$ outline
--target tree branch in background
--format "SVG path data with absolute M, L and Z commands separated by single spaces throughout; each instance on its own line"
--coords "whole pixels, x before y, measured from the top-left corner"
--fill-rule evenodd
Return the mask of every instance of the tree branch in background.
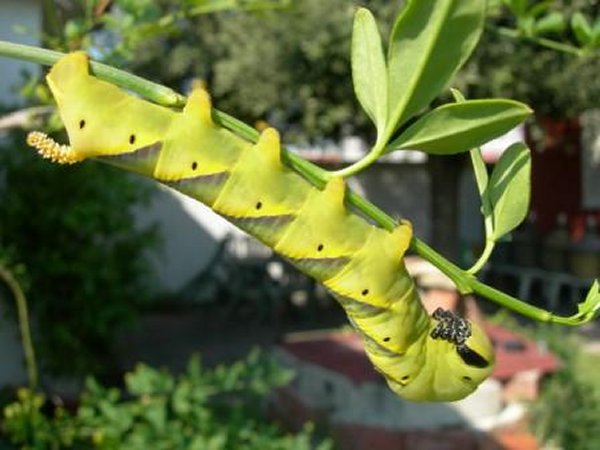
M 0 117 L 0 133 L 16 128 L 29 128 L 35 125 L 39 120 L 41 118 L 50 114 L 54 111 L 54 107 L 50 106 L 37 106 L 22 109 L 5 115 Z
M 36 390 L 38 383 L 38 376 L 37 367 L 34 349 L 32 342 L 27 301 L 24 293 L 20 285 L 10 270 L 4 266 L 0 264 L 0 280 L 8 287 L 12 294 L 16 304 L 22 345 L 28 374 L 29 386 L 30 390 Z

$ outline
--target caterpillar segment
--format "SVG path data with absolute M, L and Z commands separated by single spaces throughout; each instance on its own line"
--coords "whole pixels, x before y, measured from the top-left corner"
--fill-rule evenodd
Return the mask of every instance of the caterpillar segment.
M 197 199 L 210 207 L 217 201 L 217 197 L 230 178 L 233 166 L 251 145 L 238 137 L 215 125 L 211 116 L 211 103 L 208 94 L 202 90 L 195 90 L 191 94 L 179 118 L 171 127 L 164 138 L 163 149 L 151 176 L 161 182 Z
M 170 128 L 174 119 L 181 115 L 170 109 L 150 103 L 134 96 L 126 94 L 123 90 L 111 84 L 98 79 L 89 74 L 89 61 L 87 55 L 81 51 L 68 55 L 55 64 L 46 79 L 57 103 L 60 115 L 69 136 L 72 159 L 80 159 L 96 157 L 107 157 L 145 151 L 147 147 L 162 141 Z M 124 165 L 123 168 L 146 174 L 146 168 L 152 161 L 147 158 L 137 164 Z M 113 160 L 118 165 L 119 157 Z M 97 115 L 99 105 L 102 112 Z
M 261 135 L 257 144 L 248 147 L 242 154 L 231 170 L 231 176 L 223 188 L 213 206 L 214 210 L 270 247 L 275 247 L 291 224 L 297 219 L 296 215 L 312 189 L 307 182 L 281 163 L 280 156 L 281 149 L 278 132 L 273 129 L 266 129 Z
M 342 179 L 332 178 L 321 191 L 282 163 L 280 139 L 276 129 L 265 129 L 256 145 L 249 143 L 213 122 L 210 96 L 200 88 L 192 92 L 183 111 L 179 112 L 144 101 L 90 75 L 86 55 L 78 52 L 67 55 L 54 66 L 47 77 L 69 137 L 70 146 L 61 146 L 43 135 L 36 135 L 29 140 L 42 154 L 52 155 L 59 164 L 94 158 L 155 179 L 202 202 L 285 257 L 302 271 L 322 283 L 340 303 L 354 327 L 362 336 L 367 355 L 393 391 L 408 399 L 423 401 L 453 401 L 469 395 L 490 374 L 494 361 L 493 350 L 489 340 L 479 327 L 446 311 L 438 311 L 429 317 L 420 301 L 416 288 L 403 263 L 403 257 L 412 238 L 412 230 L 409 222 L 401 222 L 392 233 L 378 228 L 347 208 L 344 200 L 347 187 Z

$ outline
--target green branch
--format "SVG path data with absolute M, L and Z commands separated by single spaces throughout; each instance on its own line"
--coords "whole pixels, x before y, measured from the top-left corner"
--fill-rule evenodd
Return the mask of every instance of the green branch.
M 553 50 L 572 55 L 577 57 L 581 57 L 585 55 L 585 50 L 581 48 L 568 44 L 541 37 L 523 35 L 519 30 L 504 27 L 490 26 L 487 28 L 501 36 L 508 37 L 512 39 L 523 39 Z
M 107 65 L 97 62 L 91 61 L 91 67 L 92 71 L 97 77 L 136 93 L 153 102 L 170 107 L 185 105 L 186 98 L 169 88 Z M 65 54 L 60 52 L 26 45 L 18 44 L 0 40 L 0 56 L 3 56 L 50 66 L 60 59 Z
M 10 271 L 0 264 L 0 279 L 10 290 L 16 303 L 21 339 L 28 375 L 29 387 L 32 391 L 36 390 L 38 383 L 38 375 L 34 349 L 31 336 L 27 303 L 24 293 L 19 284 Z
M 477 260 L 467 272 L 471 274 L 476 274 L 483 268 L 490 258 L 495 247 L 495 241 L 486 238 L 484 248 L 481 254 Z M 490 221 L 486 218 L 486 224 Z
M 438 268 L 454 282 L 461 293 L 477 293 L 499 304 L 534 320 L 571 325 L 577 325 L 590 321 L 595 317 L 597 298 L 590 293 L 590 299 L 585 301 L 585 308 L 580 307 L 580 312 L 570 317 L 556 316 L 545 310 L 535 307 L 484 284 L 446 259 L 415 236 L 410 246 L 415 252 Z M 92 68 L 95 76 L 130 90 L 152 101 L 167 106 L 182 106 L 185 102 L 185 97 L 165 87 L 117 69 L 92 62 Z M 54 64 L 63 54 L 58 52 L 0 41 L 0 55 L 50 65 Z M 323 187 L 331 176 L 330 173 L 295 154 L 284 149 L 282 157 L 285 163 L 318 187 Z M 350 191 L 346 202 L 385 229 L 392 231 L 397 224 L 395 220 L 367 200 Z M 259 134 L 254 128 L 223 112 L 214 109 L 214 115 L 216 122 L 249 141 L 256 142 Z
M 236 0 L 227 1 L 207 2 L 192 7 L 188 10 L 184 9 L 180 9 L 173 13 L 165 15 L 158 20 L 159 27 L 167 27 L 171 26 L 180 20 L 194 17 L 200 15 L 215 13 L 236 9 L 244 11 L 263 11 L 285 9 L 291 6 L 290 0 L 267 0 L 263 1 L 257 0 L 250 2 L 241 2 Z

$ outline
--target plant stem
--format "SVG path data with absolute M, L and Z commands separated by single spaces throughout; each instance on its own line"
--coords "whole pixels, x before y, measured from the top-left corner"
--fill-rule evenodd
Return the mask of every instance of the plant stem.
M 585 54 L 585 50 L 569 44 L 567 44 L 542 37 L 526 36 L 519 32 L 518 30 L 504 27 L 489 26 L 489 29 L 501 36 L 509 37 L 513 39 L 524 39 L 550 49 L 575 56 L 580 57 Z
M 415 239 L 413 242 L 413 248 L 417 253 L 437 267 L 453 281 L 462 294 L 473 293 L 478 294 L 508 309 L 534 320 L 546 323 L 552 323 L 573 326 L 578 326 L 586 323 L 593 319 L 593 316 L 581 311 L 570 316 L 557 316 L 548 311 L 529 304 L 483 283 L 475 278 L 444 258 L 434 250 L 422 241 Z
M 32 342 L 29 320 L 27 301 L 23 291 L 11 272 L 5 267 L 0 264 L 0 278 L 9 288 L 15 300 L 17 309 L 21 340 L 23 350 L 28 373 L 29 387 L 32 391 L 36 390 L 38 383 L 38 375 L 34 349 Z
M 492 208 L 489 197 L 487 193 L 489 179 L 480 147 L 470 150 L 470 156 L 472 164 L 481 203 L 481 211 L 484 218 L 485 235 L 486 237 L 484 250 L 477 261 L 467 272 L 474 275 L 485 265 L 495 247 L 495 242 L 493 238 L 494 231 L 493 216 Z
M 344 178 L 355 175 L 374 163 L 382 156 L 383 147 L 377 145 L 372 148 L 370 152 L 360 160 L 349 166 L 334 172 L 330 172 L 330 176 L 338 176 Z
M 91 61 L 92 72 L 99 78 L 132 91 L 156 103 L 166 106 L 181 106 L 185 104 L 186 98 L 169 88 L 107 65 Z M 4 56 L 45 65 L 52 65 L 58 61 L 65 53 L 59 52 L 26 45 L 18 44 L 0 40 L 0 56 Z
M 490 239 L 486 239 L 484 249 L 479 258 L 473 265 L 473 266 L 466 271 L 470 274 L 475 274 L 479 272 L 485 265 L 490 257 L 495 247 L 495 241 Z
M 495 246 L 495 242 L 492 238 L 493 234 L 493 226 L 492 207 L 489 197 L 487 193 L 489 178 L 483 157 L 482 152 L 480 148 L 475 148 L 470 150 L 470 157 L 481 203 L 482 203 L 481 210 L 484 219 L 485 233 L 486 237 L 485 246 L 483 251 L 479 258 L 471 268 L 466 271 L 473 276 L 480 271 L 490 257 Z M 454 98 L 457 103 L 465 102 L 465 96 L 457 89 L 451 89 Z
M 505 307 L 535 320 L 573 325 L 582 324 L 592 319 L 592 316 L 587 316 L 582 320 L 581 313 L 568 317 L 555 316 L 544 310 L 530 305 L 482 283 L 472 275 L 459 268 L 416 237 L 412 238 L 411 247 L 415 252 L 445 273 L 456 285 L 461 293 L 477 293 Z M 186 102 L 184 97 L 169 89 L 123 71 L 92 62 L 94 73 L 100 78 L 131 90 L 157 103 L 169 106 L 181 106 Z M 0 55 L 51 65 L 64 55 L 58 52 L 0 41 Z M 323 187 L 330 178 L 332 174 L 295 154 L 283 149 L 282 160 L 318 187 Z M 397 226 L 398 222 L 367 200 L 348 190 L 347 203 L 384 228 L 390 231 Z M 215 121 L 242 137 L 255 143 L 259 135 L 258 131 L 237 119 L 218 110 L 214 110 Z M 353 173 L 358 172 L 352 168 Z
M 159 26 L 164 27 L 173 25 L 176 21 L 200 15 L 226 11 L 235 8 L 244 11 L 263 11 L 290 8 L 290 0 L 270 0 L 239 3 L 236 0 L 228 2 L 213 3 L 207 2 L 192 7 L 188 10 L 184 9 L 180 9 L 176 12 L 161 17 L 158 22 Z
M 197 15 L 229 10 L 236 8 L 246 11 L 258 11 L 278 9 L 288 8 L 290 5 L 290 0 L 272 0 L 248 2 L 239 2 L 234 0 L 233 2 L 217 4 L 211 4 L 196 6 L 191 8 L 189 15 L 193 16 Z

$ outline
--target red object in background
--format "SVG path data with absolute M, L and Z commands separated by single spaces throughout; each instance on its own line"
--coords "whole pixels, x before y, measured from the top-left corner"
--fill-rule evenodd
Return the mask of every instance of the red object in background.
M 534 342 L 517 333 L 508 330 L 499 326 L 486 323 L 485 330 L 494 344 L 496 357 L 496 365 L 492 374 L 493 377 L 501 381 L 505 381 L 513 377 L 518 373 L 533 370 L 539 371 L 542 375 L 555 372 L 560 368 L 561 364 L 557 357 L 552 354 L 549 350 L 541 348 Z
M 572 238 L 580 237 L 584 233 L 585 221 L 585 214 L 582 209 L 581 168 L 581 127 L 577 119 L 557 119 L 543 118 L 538 120 L 545 132 L 544 139 L 540 143 L 529 142 L 532 149 L 532 193 L 531 208 L 536 214 L 536 225 L 541 232 L 545 233 L 552 230 L 560 213 L 566 213 L 569 220 L 569 226 Z
M 355 332 L 331 332 L 319 337 L 305 339 L 289 342 L 284 342 L 281 346 L 285 351 L 302 361 L 311 363 L 343 375 L 357 385 L 368 382 L 376 382 L 384 379 L 375 370 L 364 352 L 361 339 Z
M 539 446 L 536 440 L 527 430 L 527 423 L 520 420 L 501 428 L 497 428 L 491 433 L 472 432 L 467 429 L 417 429 L 411 430 L 387 428 L 372 423 L 332 422 L 332 435 L 337 445 L 346 450 L 363 450 L 375 448 L 382 450 L 444 449 L 451 450 L 463 450 L 472 449 L 537 450 Z M 299 336 L 280 344 L 284 350 L 302 362 L 314 364 L 340 375 L 358 385 L 365 383 L 384 383 L 383 379 L 373 368 L 363 350 L 361 338 L 354 332 L 337 332 Z M 539 376 L 556 371 L 561 364 L 556 357 L 521 335 L 492 324 L 484 324 L 485 330 L 494 342 L 496 350 L 496 365 L 492 376 L 500 380 L 504 386 L 503 395 L 508 401 L 515 392 L 518 399 L 534 397 L 520 395 L 529 391 L 537 393 L 538 376 L 535 380 L 535 388 L 527 390 L 511 387 L 511 383 L 521 375 L 528 372 L 537 372 Z M 329 411 L 313 407 L 302 401 L 302 395 L 287 386 L 281 394 L 274 410 L 287 423 L 298 429 L 308 417 L 320 424 L 330 421 Z
M 558 215 L 562 213 L 566 213 L 568 220 L 568 227 L 571 239 L 576 242 L 585 235 L 587 219 L 590 215 L 596 219 L 596 223 L 600 223 L 600 210 L 583 210 L 582 183 L 582 148 L 581 137 L 582 129 L 578 119 L 538 119 L 545 133 L 544 139 L 540 142 L 536 143 L 529 139 L 529 144 L 532 149 L 532 187 L 531 210 L 536 213 L 536 227 L 541 233 L 546 233 L 552 230 L 556 224 Z
M 357 384 L 368 382 L 384 381 L 382 376 L 376 372 L 363 350 L 361 338 L 357 334 L 350 332 L 333 332 L 323 336 L 283 343 L 282 348 L 300 360 L 314 364 L 343 375 L 348 379 Z M 561 362 L 551 352 L 539 348 L 537 344 L 521 335 L 499 326 L 485 323 L 485 330 L 495 344 L 496 354 L 496 363 L 492 376 L 502 381 L 506 381 L 518 373 L 537 369 L 542 375 L 558 371 Z

